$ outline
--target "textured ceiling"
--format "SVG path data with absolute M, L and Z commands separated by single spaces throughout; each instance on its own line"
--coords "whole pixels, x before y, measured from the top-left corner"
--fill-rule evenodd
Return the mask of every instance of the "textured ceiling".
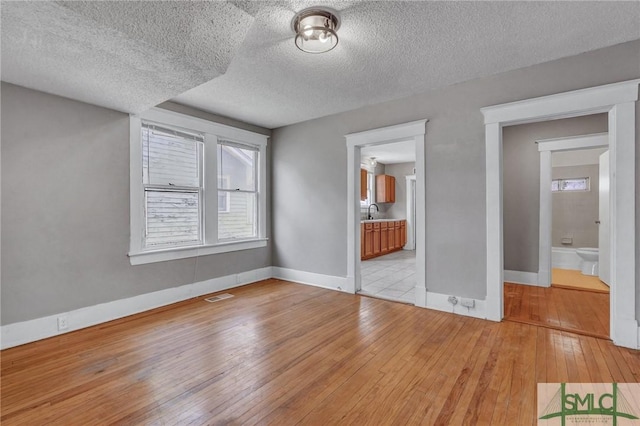
M 233 2 L 164 1 L 2 2 L 2 80 L 27 87 L 123 111 L 137 112 L 167 99 L 262 126 L 273 128 L 422 92 L 460 82 L 576 54 L 640 38 L 640 2 L 318 2 L 339 11 L 342 23 L 339 32 L 340 42 L 334 51 L 319 55 L 304 54 L 294 47 L 291 20 L 296 12 L 316 2 L 237 1 Z
M 19 85 L 127 112 L 140 112 L 224 73 L 249 30 L 254 19 L 244 11 L 227 2 L 151 2 L 139 1 L 105 2 L 100 1 L 44 2 L 27 1 L 15 2 L 1 1 L 2 21 L 2 80 Z
M 307 2 L 250 2 L 233 2 L 254 16 L 256 20 L 242 48 L 232 62 L 226 74 L 176 97 L 175 101 L 271 128 L 403 97 L 460 82 L 556 59 L 640 38 L 640 2 L 407 2 L 391 1 L 369 2 L 318 2 L 339 11 L 342 23 L 338 33 L 340 41 L 335 49 L 325 54 L 313 55 L 298 51 L 293 42 L 291 23 L 294 12 L 314 4 Z

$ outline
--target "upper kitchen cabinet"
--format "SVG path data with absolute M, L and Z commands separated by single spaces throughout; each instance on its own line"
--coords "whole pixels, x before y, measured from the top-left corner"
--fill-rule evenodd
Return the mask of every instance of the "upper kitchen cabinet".
M 361 168 L 360 175 L 360 186 L 361 192 L 360 197 L 361 195 L 361 200 L 363 201 L 367 199 L 367 170 Z
M 381 203 L 395 203 L 395 177 L 390 175 L 376 175 L 376 202 Z

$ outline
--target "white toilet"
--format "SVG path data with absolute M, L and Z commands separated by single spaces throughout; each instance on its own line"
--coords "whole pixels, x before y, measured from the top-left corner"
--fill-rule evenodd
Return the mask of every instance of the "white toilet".
M 577 248 L 576 253 L 581 257 L 581 273 L 585 275 L 598 276 L 599 272 L 598 266 L 599 256 L 599 248 Z

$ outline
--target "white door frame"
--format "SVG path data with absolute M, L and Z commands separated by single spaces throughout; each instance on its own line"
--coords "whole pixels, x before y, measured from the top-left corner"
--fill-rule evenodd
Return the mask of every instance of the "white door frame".
M 425 207 L 425 145 L 426 123 L 427 119 L 345 135 L 347 147 L 348 171 L 347 188 L 347 201 L 348 205 L 347 214 L 347 282 L 345 290 L 354 294 L 358 291 L 361 284 L 360 269 L 360 169 L 360 151 L 363 147 L 410 141 L 414 141 L 416 157 L 416 291 L 416 306 L 426 307 L 426 269 Z
M 536 141 L 540 155 L 540 205 L 539 228 L 539 254 L 538 285 L 546 287 L 551 286 L 552 258 L 552 196 L 551 192 L 552 172 L 552 153 L 556 152 L 608 147 L 608 132 L 578 136 L 539 140 Z
M 405 246 L 407 250 L 415 250 L 415 236 L 416 234 L 415 229 L 415 225 L 416 219 L 414 215 L 415 210 L 415 199 L 413 196 L 412 186 L 416 181 L 416 175 L 409 175 L 405 176 L 406 182 L 406 231 L 407 237 Z
M 611 243 L 611 293 L 612 305 L 611 338 L 616 345 L 637 349 L 640 336 L 636 313 L 636 240 L 635 213 L 635 110 L 640 79 L 628 81 L 482 108 L 485 125 L 486 163 L 486 233 L 487 245 L 486 308 L 487 318 L 496 321 L 501 321 L 503 317 L 503 203 L 502 128 L 506 126 L 588 115 L 607 112 L 609 118 L 608 135 L 611 160 Z

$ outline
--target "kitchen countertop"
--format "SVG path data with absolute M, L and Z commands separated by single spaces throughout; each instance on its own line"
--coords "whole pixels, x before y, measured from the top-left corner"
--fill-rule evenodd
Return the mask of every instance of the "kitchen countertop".
M 367 223 L 384 222 L 392 222 L 406 220 L 404 219 L 374 219 L 370 220 L 361 220 L 361 223 Z

